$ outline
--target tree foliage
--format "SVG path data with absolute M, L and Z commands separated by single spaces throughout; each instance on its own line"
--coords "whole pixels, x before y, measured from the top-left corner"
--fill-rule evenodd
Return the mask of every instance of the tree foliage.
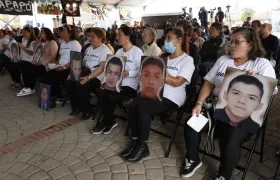
M 255 10 L 251 8 L 245 8 L 244 7 L 243 12 L 241 16 L 241 19 L 244 21 L 248 20 L 247 19 L 247 17 L 253 17 L 253 16 L 255 12 Z

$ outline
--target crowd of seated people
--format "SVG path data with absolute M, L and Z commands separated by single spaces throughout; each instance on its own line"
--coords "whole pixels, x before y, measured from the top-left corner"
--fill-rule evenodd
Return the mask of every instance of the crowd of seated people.
M 227 38 L 223 32 L 223 25 L 216 22 L 209 26 L 209 36 L 206 40 L 201 35 L 200 27 L 193 28 L 191 22 L 186 20 L 180 20 L 172 27 L 166 29 L 162 38 L 157 40 L 156 30 L 150 27 L 142 27 L 140 33 L 128 26 L 124 25 L 107 30 L 96 27 L 84 29 L 66 24 L 52 31 L 47 28 L 38 29 L 27 25 L 19 32 L 0 30 L 0 41 L 2 49 L 0 60 L 1 70 L 4 66 L 9 73 L 13 83 L 8 87 L 17 89 L 21 88 L 17 96 L 24 96 L 34 94 L 36 82 L 51 85 L 51 104 L 60 103 L 64 99 L 61 87 L 65 87 L 71 106 L 70 116 L 76 116 L 83 120 L 89 119 L 92 112 L 92 107 L 90 103 L 90 94 L 95 93 L 100 105 L 102 118 L 91 130 L 92 134 L 109 134 L 118 125 L 114 113 L 118 103 L 128 97 L 133 97 L 129 105 L 128 117 L 132 143 L 121 155 L 128 162 L 137 162 L 149 155 L 148 141 L 151 127 L 152 115 L 176 109 L 182 106 L 186 99 L 185 87 L 190 84 L 194 71 L 198 66 L 204 82 L 193 110 L 193 114 L 200 114 L 202 110 L 202 105 L 211 94 L 218 95 L 223 81 L 218 72 L 224 73 L 228 67 L 250 71 L 251 74 L 258 74 L 275 78 L 275 72 L 265 52 L 273 51 L 271 59 L 278 59 L 274 56 L 278 52 L 274 46 L 270 46 L 269 42 L 275 39 L 271 34 L 271 25 L 267 24 L 248 27 L 238 27 L 232 33 L 225 26 Z M 229 180 L 235 167 L 240 159 L 240 145 L 255 133 L 248 132 L 237 126 L 219 123 L 214 133 L 220 141 L 221 163 L 217 179 Z M 181 174 L 184 178 L 192 176 L 202 163 L 199 157 L 199 150 L 200 134 L 185 124 L 185 138 L 187 151 L 186 158 Z M 127 57 L 122 71 L 115 73 L 113 78 L 122 79 L 120 88 L 120 92 L 111 91 L 117 87 L 100 88 L 104 77 L 110 70 L 105 66 L 108 55 L 122 56 Z M 83 66 L 81 70 L 81 78 L 74 80 L 70 73 L 71 64 L 70 51 L 83 52 Z M 150 78 L 150 83 L 163 89 L 163 96 L 161 100 L 156 96 L 149 94 L 144 94 L 144 89 L 139 90 L 139 82 L 145 78 Z M 12 43 L 18 43 L 20 54 L 18 63 L 11 61 L 11 48 Z M 39 60 L 34 61 L 35 50 L 43 42 L 45 46 Z M 150 67 L 166 77 L 164 79 L 159 76 L 148 77 L 147 70 Z M 156 60 L 167 58 L 167 65 L 164 71 L 160 70 L 163 66 Z M 146 60 L 141 67 L 142 56 L 150 56 Z M 54 64 L 55 68 L 50 68 L 49 64 Z M 226 131 L 227 136 L 220 135 Z M 18 39 L 20 32 L 23 36 Z M 113 61 L 109 63 L 118 63 Z

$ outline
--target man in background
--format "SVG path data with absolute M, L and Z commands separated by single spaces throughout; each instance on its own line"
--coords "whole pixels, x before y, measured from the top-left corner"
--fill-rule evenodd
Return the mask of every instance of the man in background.
M 224 17 L 225 17 L 224 13 L 221 8 L 222 7 L 218 7 L 218 12 L 216 14 L 217 19 L 219 23 L 223 24 Z

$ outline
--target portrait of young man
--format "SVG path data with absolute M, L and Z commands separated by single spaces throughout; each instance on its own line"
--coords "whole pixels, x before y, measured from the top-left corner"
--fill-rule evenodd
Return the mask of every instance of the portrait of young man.
M 158 58 L 151 57 L 147 57 L 142 61 L 140 74 L 139 78 L 140 88 L 140 96 L 149 99 L 153 100 L 157 100 L 157 99 L 161 101 L 162 99 L 161 95 L 161 91 L 164 85 L 165 77 L 165 64 L 163 60 Z
M 11 56 L 11 61 L 15 62 L 19 61 L 19 49 L 17 43 L 13 43 L 11 46 L 11 52 L 10 50 Z
M 39 62 L 40 59 L 43 51 L 44 46 L 41 44 L 36 48 L 36 49 L 33 56 L 33 62 Z
M 117 82 L 121 81 L 121 77 L 123 70 L 123 65 L 122 61 L 120 57 L 112 56 L 107 62 L 104 71 L 105 82 L 101 85 L 102 90 L 103 89 L 105 89 L 113 91 L 120 91 L 120 88 L 117 88 L 117 85 L 121 85 Z
M 38 97 L 40 97 L 40 101 L 38 102 L 40 102 L 39 107 L 44 110 L 49 110 L 49 100 L 50 96 L 49 98 L 50 89 L 46 86 L 41 86 L 40 96 Z
M 224 92 L 223 97 L 227 103 L 224 109 L 216 109 L 215 112 L 214 117 L 219 120 L 229 124 L 236 127 L 245 127 L 251 129 L 256 129 L 261 125 L 251 118 L 251 116 L 254 112 L 259 110 L 263 107 L 262 98 L 264 94 L 264 86 L 262 82 L 254 76 L 245 74 L 244 75 L 240 75 L 231 80 L 229 84 L 226 92 Z
M 80 60 L 72 60 L 71 62 L 70 73 L 71 79 L 75 81 L 79 81 L 81 77 L 82 71 L 82 61 Z

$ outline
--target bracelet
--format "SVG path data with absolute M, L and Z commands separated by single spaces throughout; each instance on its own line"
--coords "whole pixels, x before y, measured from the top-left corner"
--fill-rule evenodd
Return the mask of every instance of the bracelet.
M 90 74 L 88 77 L 89 81 L 91 78 Z
M 197 101 L 195 104 L 195 106 L 198 105 L 202 106 L 203 105 L 203 101 Z
M 63 65 L 64 71 L 66 69 L 65 65 L 64 67 Z

